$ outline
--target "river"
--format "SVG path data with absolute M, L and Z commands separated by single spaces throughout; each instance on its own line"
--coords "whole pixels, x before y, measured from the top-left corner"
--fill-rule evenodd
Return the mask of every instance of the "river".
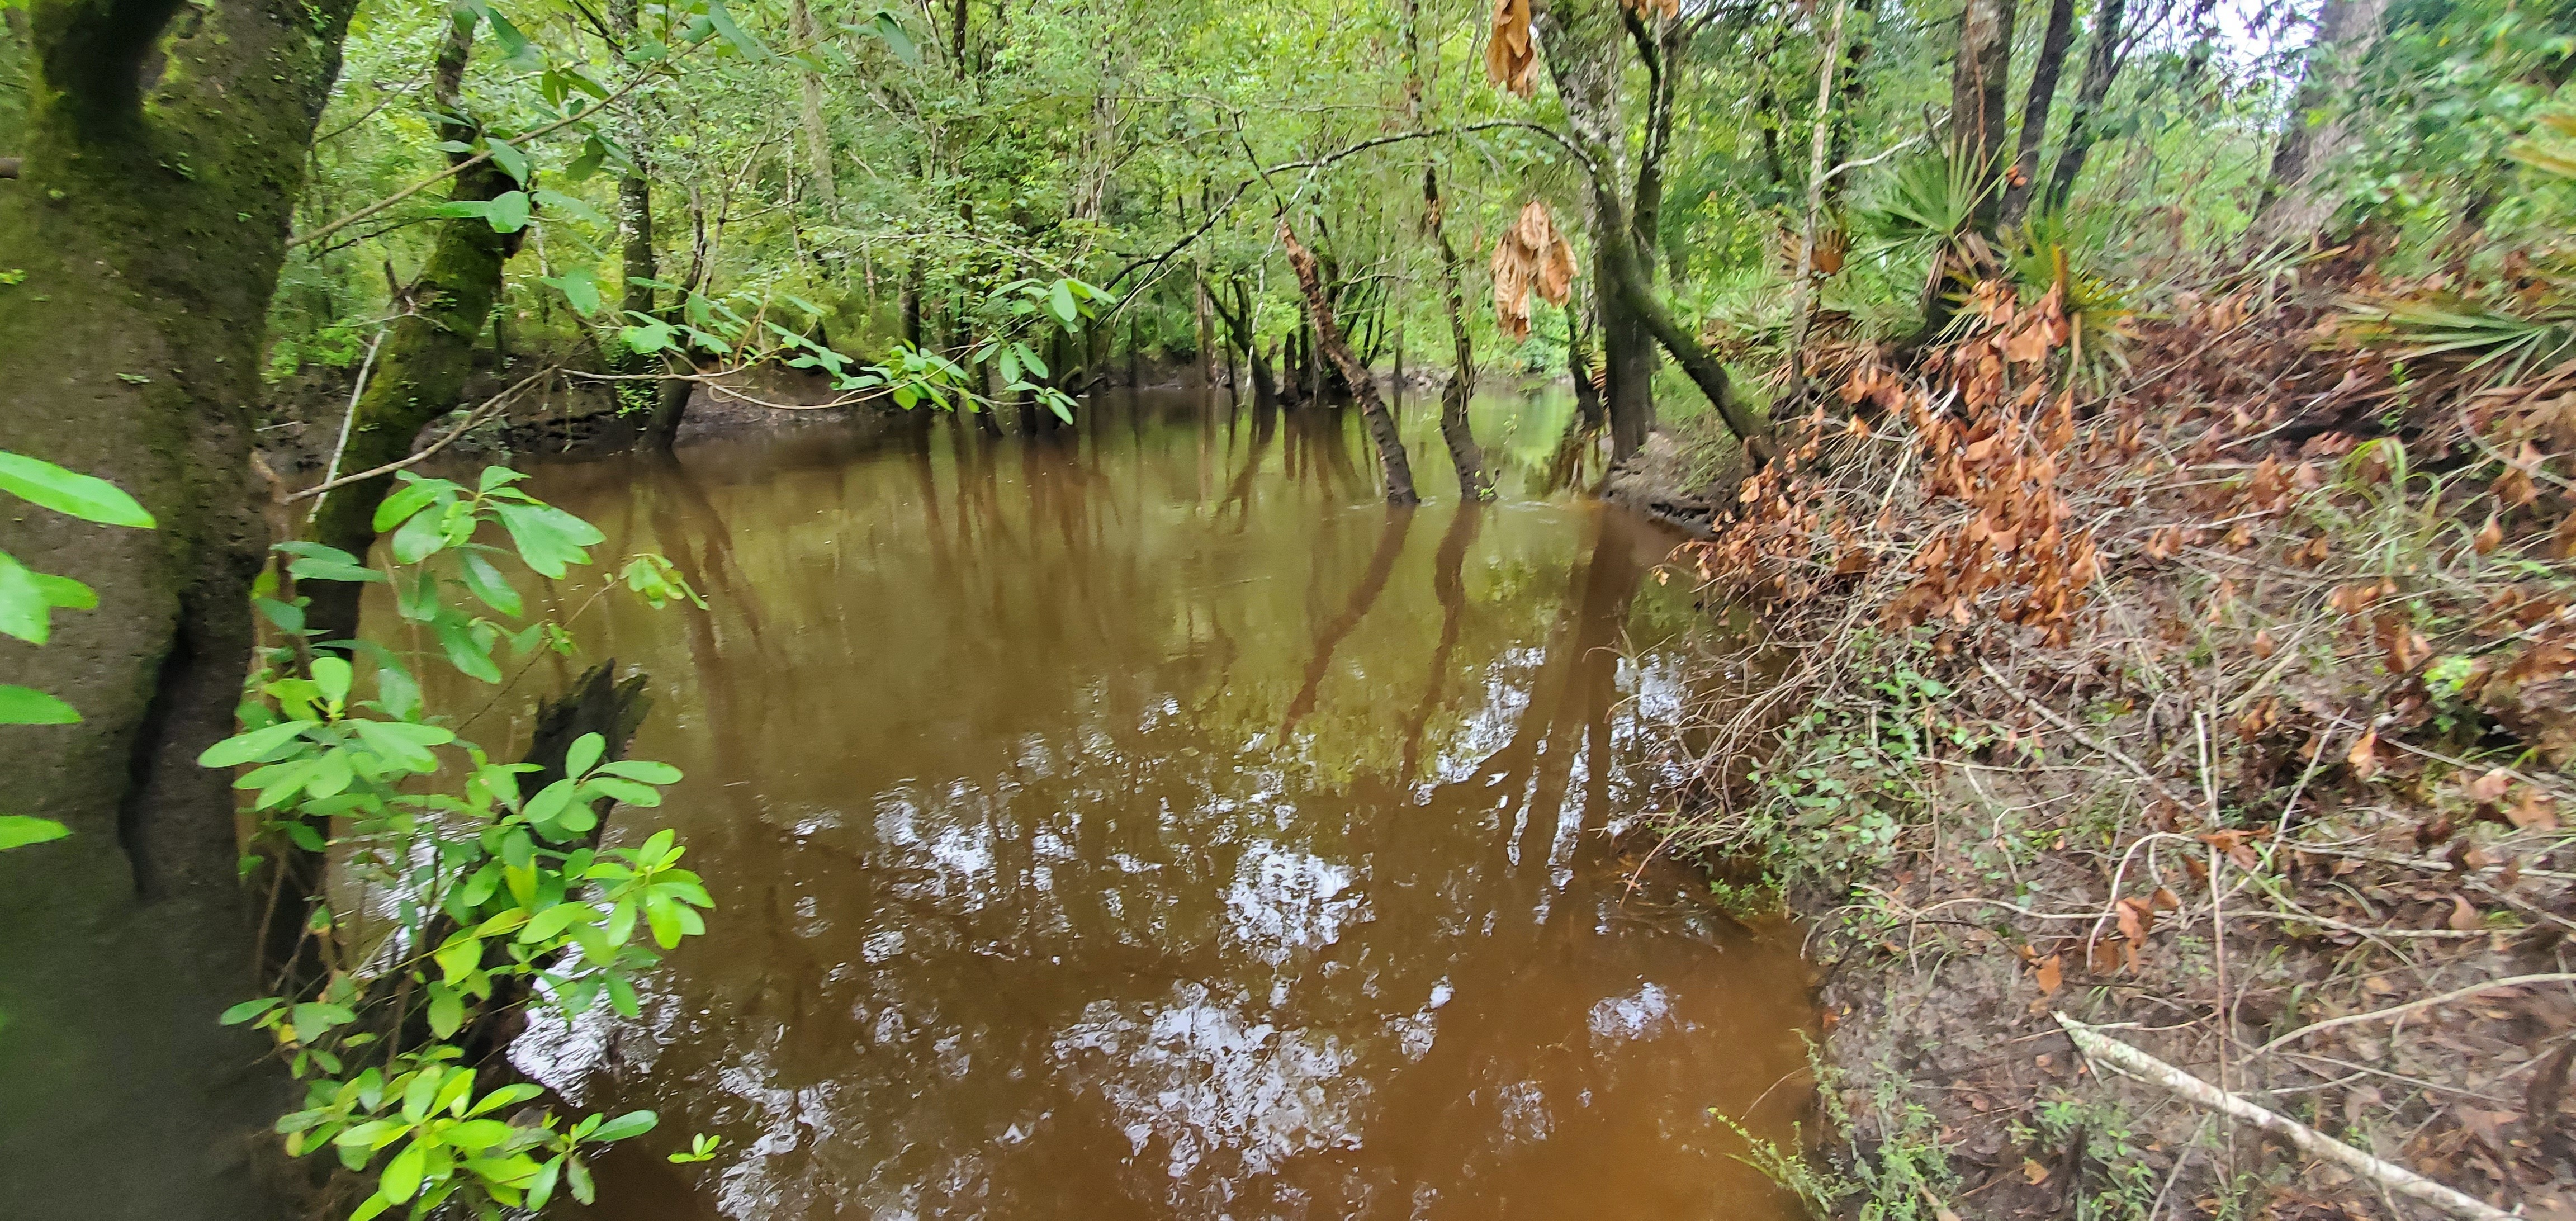
M 1021 440 L 942 421 L 869 440 L 826 426 L 700 442 L 670 458 L 539 465 L 532 489 L 605 529 L 604 558 L 659 549 L 698 581 L 707 611 L 602 600 L 574 621 L 585 653 L 649 672 L 655 706 L 632 750 L 688 772 L 660 810 L 619 812 L 612 843 L 675 826 L 718 902 L 708 928 L 651 975 L 642 1018 L 532 1027 L 513 1059 L 587 1109 L 656 1108 L 661 1127 L 602 1163 L 600 1217 L 659 1218 L 1796 1218 L 1796 1203 L 1748 1165 L 1722 1111 L 1783 1142 L 1808 1095 L 1800 1034 L 1814 1023 L 1794 932 L 1738 927 L 1706 900 L 1704 885 L 1623 837 L 1658 801 L 1685 681 L 1680 641 L 1699 622 L 1686 583 L 1653 574 L 1677 538 L 1640 517 L 1542 486 L 1563 402 L 1480 400 L 1476 414 L 1503 492 L 1491 506 L 1459 506 L 1428 402 L 1409 403 L 1404 429 L 1429 504 L 1408 513 L 1382 504 L 1355 411 L 1260 413 L 1172 392 L 1094 401 L 1070 430 Z M 706 1163 L 664 1161 L 701 1131 L 725 1142 Z

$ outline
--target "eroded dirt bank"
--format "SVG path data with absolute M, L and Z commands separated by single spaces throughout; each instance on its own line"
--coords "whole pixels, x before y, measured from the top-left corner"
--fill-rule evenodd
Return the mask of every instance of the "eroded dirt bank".
M 1762 1155 L 1824 1215 L 1884 1217 L 2432 1216 L 2378 1183 L 2084 1060 L 2052 1014 L 2091 1024 L 2205 1082 L 2503 1210 L 2576 1218 L 2576 1126 L 2566 1114 L 2576 982 L 2576 857 L 2562 824 L 2576 735 L 2567 454 L 2576 443 L 2576 366 L 2493 389 L 2473 370 L 2399 372 L 2310 297 L 2179 299 L 2171 321 L 2141 328 L 2119 366 L 2082 364 L 2057 293 L 2028 306 L 1989 286 L 1965 338 L 1905 371 L 1859 349 L 1834 354 L 1835 407 L 1787 429 L 1788 458 L 1748 480 L 1708 541 L 1684 548 L 1714 610 L 1758 618 L 1769 634 L 1759 649 L 1716 665 L 1678 843 L 1755 875 L 1719 888 L 1749 906 L 1784 901 L 1807 920 L 1827 1018 L 1811 1158 Z

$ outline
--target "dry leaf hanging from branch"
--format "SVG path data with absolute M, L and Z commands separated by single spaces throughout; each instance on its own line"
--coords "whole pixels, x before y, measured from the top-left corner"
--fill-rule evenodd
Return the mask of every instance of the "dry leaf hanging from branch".
M 1624 6 L 1641 18 L 1660 16 L 1666 19 L 1677 19 L 1679 10 L 1679 0 L 1623 0 Z
M 1575 268 L 1571 246 L 1557 230 L 1544 204 L 1532 200 L 1501 236 L 1489 262 L 1494 286 L 1496 316 L 1499 327 L 1516 340 L 1526 338 L 1530 326 L 1529 299 L 1533 291 L 1552 304 L 1563 305 L 1569 300 Z
M 1535 91 L 1534 70 L 1536 58 L 1532 32 L 1530 0 L 1496 0 L 1491 34 L 1486 47 L 1485 63 L 1490 81 L 1524 98 L 1532 97 Z

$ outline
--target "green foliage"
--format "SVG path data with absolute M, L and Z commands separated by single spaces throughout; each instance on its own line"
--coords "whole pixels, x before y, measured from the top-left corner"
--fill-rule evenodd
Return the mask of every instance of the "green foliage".
M 392 929 L 372 930 L 317 904 L 304 931 L 337 947 L 330 972 L 307 991 L 246 1001 L 223 1017 L 267 1032 L 307 1091 L 304 1106 L 277 1121 L 292 1156 L 332 1149 L 345 1168 L 375 1176 L 357 1219 L 406 1205 L 417 1218 L 451 1203 L 484 1216 L 496 1209 L 540 1210 L 561 1188 L 585 1202 L 595 1198 L 587 1159 L 601 1146 L 650 1130 L 651 1112 L 570 1120 L 533 1108 L 537 1087 L 513 1084 L 479 1092 L 461 1042 L 509 1008 L 549 1008 L 569 1017 L 604 1003 L 627 1017 L 639 1013 L 634 978 L 684 939 L 701 933 L 712 900 L 667 827 L 629 848 L 600 846 L 604 805 L 655 809 L 680 771 L 659 761 L 611 759 L 598 733 L 571 743 L 558 779 L 526 793 L 531 764 L 499 762 L 425 706 L 413 659 L 373 642 L 317 642 L 302 625 L 304 603 L 273 576 L 262 581 L 261 608 L 283 639 L 248 682 L 239 732 L 205 750 L 200 765 L 232 769 L 261 824 L 258 852 L 327 854 L 376 905 L 395 912 Z M 437 644 L 436 656 L 460 673 L 497 684 L 504 652 L 523 658 L 572 645 L 564 623 L 520 623 L 525 604 L 505 567 L 568 581 L 603 537 L 590 525 L 525 493 L 520 473 L 493 466 L 469 485 L 407 472 L 374 521 L 389 537 L 384 571 L 315 543 L 280 543 L 280 561 L 290 580 L 388 583 L 399 614 Z M 601 585 L 593 599 L 621 586 L 656 607 L 697 596 L 667 559 L 639 554 Z
M 0 491 L 45 509 L 88 522 L 138 529 L 154 529 L 156 521 L 128 494 L 109 482 L 26 455 L 0 450 Z M 88 610 L 98 605 L 96 595 L 88 586 L 71 578 L 33 571 L 0 550 L 0 632 L 39 646 L 50 637 L 52 610 Z M 40 726 L 78 723 L 81 716 L 70 704 L 51 694 L 14 684 L 0 684 L 0 726 Z M 0 851 L 68 836 L 68 828 L 57 821 L 25 815 L 0 815 Z

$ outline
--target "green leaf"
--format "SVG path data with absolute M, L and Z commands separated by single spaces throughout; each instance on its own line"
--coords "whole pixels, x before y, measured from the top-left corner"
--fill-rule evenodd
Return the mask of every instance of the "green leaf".
M 22 815 L 0 815 L 0 851 L 60 839 L 69 835 L 69 829 L 63 824 L 54 820 Z
M 523 1081 L 503 1086 L 477 1100 L 467 1112 L 468 1116 L 479 1116 L 524 1101 L 539 1097 L 543 1092 L 543 1088 Z
M 405 1147 L 386 1167 L 379 1180 L 378 1195 L 394 1203 L 401 1203 L 411 1198 L 420 1185 L 425 1163 L 425 1144 L 417 1139 Z
M 559 1180 L 565 1159 L 559 1156 L 544 1163 L 530 1184 L 526 1200 L 526 1207 L 531 1213 L 541 1211 L 550 1200 Z
M 524 190 L 514 190 L 488 200 L 452 200 L 430 208 L 430 215 L 438 217 L 484 220 L 494 232 L 513 233 L 525 228 L 533 214 L 530 197 Z
M 380 533 L 388 530 L 439 499 L 443 493 L 452 493 L 457 486 L 447 481 L 413 477 L 379 503 L 373 518 L 373 528 Z M 358 563 L 357 558 L 345 552 L 337 552 L 339 558 L 348 563 Z
M 78 723 L 82 718 L 71 705 L 48 693 L 21 686 L 0 683 L 0 725 L 49 725 Z
M 285 1003 L 280 998 L 269 997 L 245 1001 L 227 1008 L 219 1018 L 220 1024 L 228 1026 L 241 1024 L 255 1019 Z
M 101 524 L 150 529 L 156 522 L 130 495 L 103 479 L 74 472 L 30 456 L 0 450 L 0 488 L 43 507 L 81 519 Z
M 584 733 L 566 750 L 565 771 L 568 777 L 583 777 L 598 763 L 605 749 L 604 737 L 596 733 Z
M 537 913 L 517 934 L 516 941 L 523 943 L 542 943 L 558 937 L 575 922 L 597 917 L 597 912 L 586 903 L 575 901 L 565 901 Z
M 652 1110 L 637 1110 L 620 1115 L 601 1124 L 591 1135 L 590 1140 L 604 1143 L 627 1139 L 652 1131 L 658 1122 L 658 1115 Z
M 532 199 L 541 210 L 547 213 L 564 215 L 604 227 L 613 223 L 603 214 L 586 202 L 574 196 L 546 189 L 532 191 Z M 598 306 L 594 305 L 581 311 L 587 313 L 595 312 Z M 587 268 L 576 269 L 587 273 Z
M 563 510 L 540 504 L 495 504 L 495 508 L 525 563 L 534 571 L 551 579 L 563 577 L 567 564 L 588 563 L 587 547 L 604 541 L 604 535 L 591 524 Z
M 483 943 L 470 936 L 461 936 L 438 948 L 433 957 L 442 972 L 442 983 L 453 984 L 472 972 L 480 964 L 483 954 Z
M 333 705 L 345 703 L 353 675 L 352 667 L 346 659 L 335 656 L 324 655 L 314 659 L 310 667 L 310 676 L 325 700 Z
M 52 602 L 38 581 L 39 575 L 26 568 L 4 552 L 0 552 L 0 632 L 39 645 L 44 644 L 49 635 L 49 612 Z
M 517 590 L 489 559 L 481 553 L 469 550 L 462 554 L 462 573 L 468 589 L 479 599 L 498 613 L 514 619 L 523 613 L 523 602 Z
M 30 576 L 38 589 L 52 607 L 62 609 L 86 610 L 95 608 L 98 604 L 97 594 L 88 585 L 70 578 L 30 571 Z
M 1079 321 L 1079 309 L 1069 285 L 1066 281 L 1058 280 L 1051 288 L 1048 294 L 1048 307 L 1065 328 L 1070 329 Z
M 493 163 L 514 180 L 524 185 L 528 183 L 532 166 L 527 154 L 508 142 L 497 137 L 487 137 L 486 144 Z
M 208 748 L 196 759 L 200 766 L 212 768 L 230 767 L 252 762 L 268 761 L 282 757 L 282 747 L 300 737 L 309 722 L 289 721 L 225 738 Z
M 428 1019 L 433 1035 L 442 1039 L 450 1037 L 461 1027 L 463 1019 L 463 997 L 451 989 L 440 989 L 435 992 L 428 1007 Z
M 605 774 L 622 777 L 651 785 L 669 785 L 677 782 L 684 776 L 681 770 L 669 764 L 650 760 L 621 760 L 602 764 L 600 770 Z
M 598 313 L 602 306 L 602 294 L 595 270 L 588 266 L 569 268 L 561 276 L 540 278 L 538 282 L 554 288 L 564 295 L 568 303 L 580 314 L 591 315 Z M 541 196 L 550 196 L 552 192 L 541 192 Z
M 731 17 L 722 0 L 707 0 L 707 15 L 715 30 L 738 52 L 754 60 L 767 59 L 769 52 L 765 46 L 738 26 Z
M 892 12 L 880 9 L 870 28 L 902 62 L 909 66 L 918 67 L 920 60 L 919 49 Z

